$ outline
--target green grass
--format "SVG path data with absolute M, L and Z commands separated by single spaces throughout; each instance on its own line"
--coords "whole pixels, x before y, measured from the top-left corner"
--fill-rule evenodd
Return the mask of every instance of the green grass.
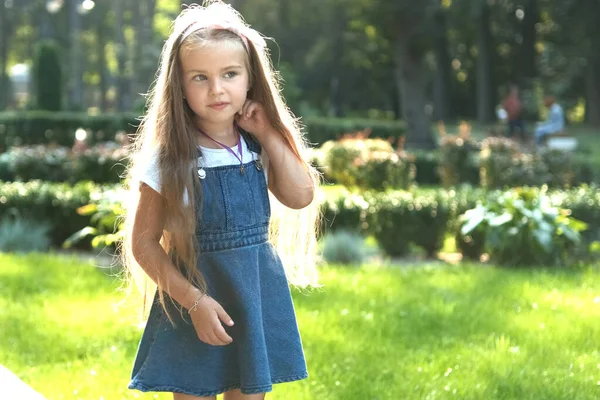
M 324 289 L 309 293 L 293 292 L 310 374 L 308 380 L 276 386 L 269 399 L 533 399 L 594 399 L 600 394 L 600 356 L 598 345 L 600 334 L 600 273 L 592 268 L 574 271 L 535 270 L 530 272 L 472 265 L 457 267 L 408 266 L 396 269 L 386 269 L 370 266 L 359 268 L 325 267 L 322 273 Z M 116 290 L 118 283 L 107 274 L 75 259 L 49 255 L 12 256 L 0 255 L 0 362 L 50 399 L 171 399 L 166 395 L 145 395 L 126 389 L 131 365 L 141 331 L 136 325 L 136 311 L 130 307 L 115 307 L 124 298 Z

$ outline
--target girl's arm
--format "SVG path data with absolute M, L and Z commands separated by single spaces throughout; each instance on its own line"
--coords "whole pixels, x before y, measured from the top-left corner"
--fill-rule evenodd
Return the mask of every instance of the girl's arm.
M 195 287 L 176 269 L 171 260 L 162 247 L 160 241 L 165 224 L 165 202 L 163 196 L 142 182 L 139 202 L 136 212 L 132 235 L 132 253 L 137 262 L 153 281 L 163 283 L 165 291 L 176 301 L 188 310 L 201 295 L 200 290 Z
M 277 132 L 270 132 L 265 135 L 266 140 L 262 140 L 261 144 L 268 155 L 269 163 L 269 189 L 281 203 L 290 208 L 295 209 L 301 209 L 307 206 L 312 202 L 314 195 L 314 183 L 306 165 L 297 158 L 285 142 L 283 137 Z

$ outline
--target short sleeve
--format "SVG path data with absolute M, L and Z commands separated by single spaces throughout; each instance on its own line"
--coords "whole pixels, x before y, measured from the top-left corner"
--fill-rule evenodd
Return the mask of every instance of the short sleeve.
M 159 159 L 157 151 L 152 156 L 147 163 L 142 163 L 138 168 L 134 176 L 134 181 L 138 184 L 145 183 L 160 194 L 161 190 L 160 172 L 159 165 Z

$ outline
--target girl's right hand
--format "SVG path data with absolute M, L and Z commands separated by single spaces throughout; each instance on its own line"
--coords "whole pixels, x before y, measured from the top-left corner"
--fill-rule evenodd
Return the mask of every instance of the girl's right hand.
M 191 319 L 198 336 L 200 340 L 208 344 L 216 346 L 222 346 L 230 344 L 234 341 L 226 332 L 221 323 L 221 320 L 228 325 L 233 327 L 233 322 L 231 318 L 225 311 L 221 305 L 210 296 L 206 295 L 202 297 L 196 309 L 190 312 Z

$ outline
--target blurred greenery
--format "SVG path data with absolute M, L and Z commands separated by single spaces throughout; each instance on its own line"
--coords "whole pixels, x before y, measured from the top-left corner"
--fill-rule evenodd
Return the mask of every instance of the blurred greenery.
M 327 116 L 400 118 L 406 121 L 409 145 L 425 147 L 432 145 L 428 120 L 456 121 L 466 117 L 487 124 L 495 119 L 494 107 L 502 102 L 510 84 L 520 85 L 525 117 L 530 122 L 546 115 L 541 99 L 545 93 L 555 94 L 567 110 L 570 121 L 600 125 L 600 60 L 596 50 L 600 44 L 600 33 L 594 16 L 600 12 L 600 4 L 595 0 L 526 0 L 518 1 L 444 0 L 403 1 L 365 0 L 307 0 L 300 2 L 289 0 L 229 0 L 252 26 L 275 41 L 268 42 L 274 62 L 284 81 L 284 93 L 296 114 L 304 117 Z M 82 0 L 21 0 L 4 2 L 0 10 L 0 75 L 8 74 L 14 66 L 32 65 L 36 42 L 52 39 L 61 49 L 65 81 L 62 94 L 64 109 L 96 112 L 119 111 L 142 112 L 146 92 L 153 82 L 162 46 L 171 24 L 186 0 L 89 1 L 81 8 Z M 0 79 L 0 110 L 36 107 L 33 97 L 9 96 L 11 86 L 6 79 Z

